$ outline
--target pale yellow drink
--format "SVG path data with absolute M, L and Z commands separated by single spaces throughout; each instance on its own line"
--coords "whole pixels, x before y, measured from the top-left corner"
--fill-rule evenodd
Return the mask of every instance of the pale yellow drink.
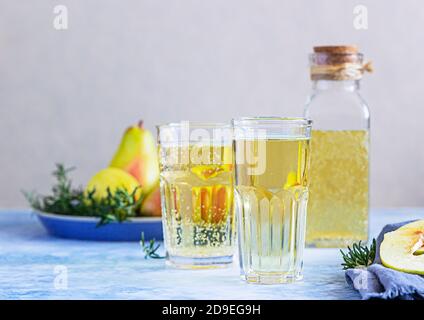
M 272 283 L 290 282 L 301 278 L 302 260 L 305 236 L 306 211 L 308 195 L 309 139 L 283 139 L 251 140 L 240 140 L 235 142 L 235 150 L 246 149 L 246 153 L 252 152 L 254 157 L 265 162 L 262 172 L 255 174 L 248 173 L 251 166 L 247 163 L 236 164 L 236 197 L 239 221 L 239 239 L 241 267 L 247 282 Z
M 233 181 L 232 162 L 232 152 L 231 145 L 223 146 L 204 145 L 200 146 L 160 146 L 161 166 L 161 186 L 164 220 L 165 241 L 169 261 L 180 267 L 195 267 L 210 266 L 232 262 L 234 239 Z
M 369 140 L 368 131 L 364 130 L 348 131 L 325 131 L 313 130 L 311 142 L 312 156 L 311 160 L 310 191 L 308 208 L 307 245 L 319 247 L 344 247 L 360 240 L 366 241 L 368 232 L 368 213 L 369 201 L 368 197 L 369 181 L 369 164 L 368 146 Z

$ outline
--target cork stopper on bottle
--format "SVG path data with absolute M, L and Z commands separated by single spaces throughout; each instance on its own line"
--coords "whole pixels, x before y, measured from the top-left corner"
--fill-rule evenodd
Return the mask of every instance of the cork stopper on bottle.
M 313 49 L 315 53 L 322 52 L 330 54 L 356 54 L 358 53 L 358 49 L 356 45 L 341 45 L 339 46 L 317 46 L 313 47 Z
M 353 45 L 347 46 L 317 46 L 313 48 L 316 58 L 316 65 L 337 65 L 347 63 L 357 63 L 360 58 L 362 58 L 358 51 L 357 47 Z
M 356 80 L 360 79 L 365 71 L 370 72 L 372 69 L 370 63 L 363 65 L 363 56 L 359 51 L 357 45 L 339 45 L 335 46 L 317 46 L 313 47 L 314 53 L 310 55 L 311 69 L 311 80 L 318 80 L 322 79 L 326 80 Z

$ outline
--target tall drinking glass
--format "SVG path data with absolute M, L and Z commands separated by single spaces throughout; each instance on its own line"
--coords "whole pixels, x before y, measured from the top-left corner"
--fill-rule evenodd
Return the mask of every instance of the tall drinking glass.
M 308 191 L 308 172 L 309 168 L 311 121 L 306 119 L 299 118 L 258 117 L 260 118 L 243 118 L 233 120 L 234 134 L 235 174 L 235 201 L 238 221 L 240 265 L 242 277 L 249 283 L 270 284 L 292 282 L 302 278 L 302 271 Z
M 232 129 L 230 125 L 214 123 L 179 122 L 158 126 L 161 199 L 165 246 L 167 253 L 167 263 L 177 267 L 188 268 L 205 268 L 225 266 L 233 262 L 235 223 L 233 204 L 233 182 Z

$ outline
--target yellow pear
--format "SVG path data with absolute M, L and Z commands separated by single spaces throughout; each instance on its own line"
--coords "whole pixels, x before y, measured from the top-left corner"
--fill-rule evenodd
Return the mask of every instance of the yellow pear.
M 110 167 L 119 168 L 127 172 L 137 179 L 143 189 L 143 194 L 146 195 L 150 193 L 157 185 L 159 180 L 159 167 L 157 150 L 155 140 L 151 132 L 143 128 L 143 123 L 141 120 L 138 124 L 130 127 L 125 131 L 120 144 L 110 164 Z
M 404 225 L 395 231 L 384 234 L 384 239 L 380 247 L 380 256 L 384 266 L 400 271 L 417 274 L 424 274 L 424 254 L 422 254 L 424 243 L 424 219 Z
M 98 200 L 107 196 L 107 189 L 109 188 L 112 193 L 116 191 L 116 189 L 120 188 L 125 189 L 128 193 L 132 193 L 136 187 L 140 189 L 135 193 L 136 201 L 141 195 L 141 190 L 140 185 L 136 179 L 132 176 L 126 172 L 120 169 L 114 168 L 107 168 L 98 172 L 91 178 L 86 187 L 85 192 L 89 192 L 95 189 L 94 198 Z

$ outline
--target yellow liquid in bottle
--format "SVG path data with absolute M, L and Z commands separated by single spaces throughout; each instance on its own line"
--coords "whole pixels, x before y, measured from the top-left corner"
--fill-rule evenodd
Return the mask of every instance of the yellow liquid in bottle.
M 323 247 L 344 247 L 360 240 L 366 241 L 368 234 L 369 184 L 369 157 L 368 152 L 369 136 L 367 130 L 345 131 L 328 131 L 312 130 L 311 149 L 310 191 L 309 195 L 306 242 L 308 246 Z

